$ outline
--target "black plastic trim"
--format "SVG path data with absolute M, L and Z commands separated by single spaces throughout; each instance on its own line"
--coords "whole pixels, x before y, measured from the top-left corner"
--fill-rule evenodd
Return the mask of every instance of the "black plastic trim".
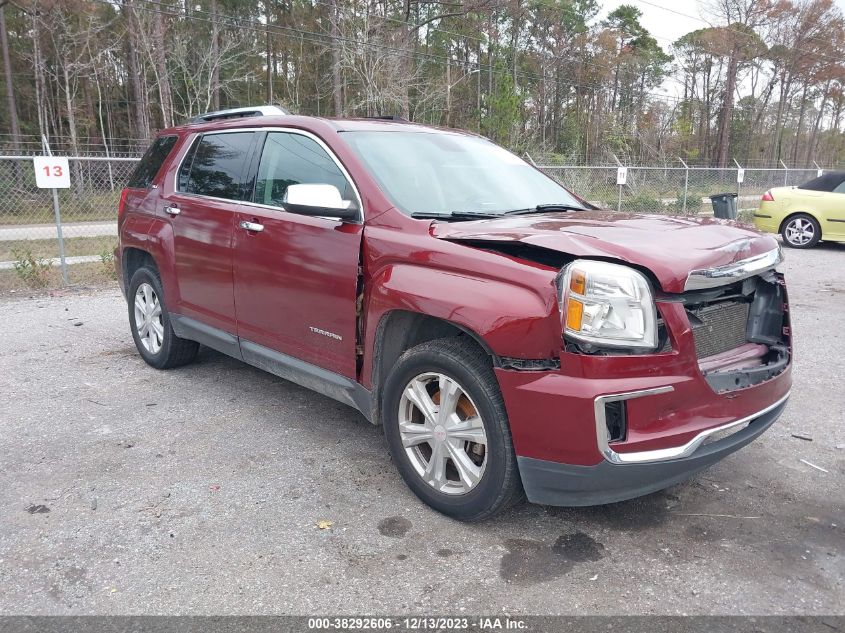
M 372 398 L 371 393 L 358 383 L 350 379 L 307 362 L 251 342 L 241 339 L 240 346 L 244 361 L 263 370 L 356 408 L 369 420 L 371 419 Z
M 704 378 L 712 389 L 717 393 L 722 393 L 756 385 L 774 378 L 786 369 L 790 360 L 789 350 L 782 344 L 771 348 L 773 352 L 777 353 L 777 359 L 764 365 L 735 371 L 713 371 L 704 374 Z
M 180 315 L 170 314 L 170 321 L 174 331 L 178 337 L 195 341 L 210 348 L 238 359 L 243 360 L 240 350 L 238 339 L 235 335 L 213 327 L 191 318 Z
M 294 383 L 307 388 L 357 409 L 371 422 L 373 418 L 371 392 L 352 379 L 266 347 L 240 338 L 232 334 L 181 315 L 170 315 L 171 323 L 177 336 L 197 342 Z

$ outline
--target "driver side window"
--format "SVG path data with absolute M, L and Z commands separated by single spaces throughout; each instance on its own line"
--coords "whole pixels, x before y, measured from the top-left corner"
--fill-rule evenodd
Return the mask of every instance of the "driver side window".
M 253 202 L 266 205 L 281 207 L 287 187 L 294 184 L 330 184 L 336 187 L 344 200 L 355 201 L 355 196 L 352 188 L 335 162 L 317 142 L 311 138 L 300 134 L 285 132 L 269 132 L 265 142 L 259 167 Z
M 845 181 L 843 181 L 833 189 L 833 192 L 836 193 L 845 194 Z

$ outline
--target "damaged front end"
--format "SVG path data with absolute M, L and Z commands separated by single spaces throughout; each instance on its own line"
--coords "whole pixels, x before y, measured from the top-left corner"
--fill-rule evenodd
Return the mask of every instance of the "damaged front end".
M 734 280 L 718 276 L 723 268 L 696 272 L 714 274 L 704 282 L 697 280 L 684 292 L 668 293 L 647 282 L 645 276 L 620 265 L 580 260 L 564 267 L 556 278 L 562 316 L 563 342 L 565 352 L 590 356 L 620 356 L 676 354 L 697 362 L 699 371 L 714 392 L 724 393 L 758 385 L 779 376 L 790 364 L 791 348 L 787 296 L 783 276 L 774 269 L 774 261 L 780 261 L 779 251 L 730 265 Z M 600 333 L 606 322 L 615 338 L 583 335 L 583 316 L 588 311 L 585 301 L 592 301 L 590 323 L 598 322 Z M 604 278 L 589 272 L 585 279 L 609 298 L 585 297 L 584 280 L 578 278 L 580 270 L 607 270 Z M 613 288 L 612 271 L 623 272 L 639 282 L 640 291 L 634 283 Z M 768 267 L 762 270 L 749 268 L 764 260 Z M 649 316 L 648 304 L 656 308 Z
M 732 284 L 712 289 L 685 292 L 674 300 L 683 304 L 691 328 L 700 370 L 710 387 L 719 394 L 756 385 L 773 378 L 785 370 L 790 361 L 791 347 L 787 297 L 783 275 L 773 270 L 769 270 Z

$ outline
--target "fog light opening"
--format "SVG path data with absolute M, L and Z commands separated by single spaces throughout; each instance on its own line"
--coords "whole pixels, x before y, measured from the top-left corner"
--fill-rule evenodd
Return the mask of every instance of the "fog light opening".
M 624 400 L 605 402 L 605 420 L 608 437 L 608 442 L 616 442 L 623 441 L 626 437 L 627 430 L 626 417 L 626 403 Z

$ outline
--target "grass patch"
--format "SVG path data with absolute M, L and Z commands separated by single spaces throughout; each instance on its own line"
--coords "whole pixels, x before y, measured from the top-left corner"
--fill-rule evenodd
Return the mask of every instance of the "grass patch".
M 101 192 L 85 192 L 80 196 L 72 189 L 59 191 L 59 203 L 62 222 L 116 221 L 120 190 Z M 12 191 L 7 193 L 5 198 L 0 199 L 0 225 L 41 224 L 51 224 L 55 222 L 53 207 L 52 194 L 50 190 L 38 190 L 34 191 Z
M 13 254 L 29 252 L 33 257 L 48 259 L 59 257 L 58 239 L 52 239 L 33 240 L 0 241 L 0 261 L 11 261 L 19 259 Z M 98 256 L 102 259 L 105 253 L 107 255 L 112 253 L 117 244 L 117 238 L 113 236 L 90 236 L 86 237 L 73 237 L 64 239 L 66 257 L 79 256 Z
M 14 270 L 0 270 L 0 296 L 15 295 L 19 294 L 24 295 L 29 292 L 36 292 L 54 290 L 62 288 L 61 271 L 59 266 L 52 266 L 44 277 L 44 285 L 35 290 L 27 285 Z M 99 261 L 68 266 L 69 283 L 74 286 L 97 287 L 116 287 L 116 282 L 113 273 L 106 269 L 103 263 Z

